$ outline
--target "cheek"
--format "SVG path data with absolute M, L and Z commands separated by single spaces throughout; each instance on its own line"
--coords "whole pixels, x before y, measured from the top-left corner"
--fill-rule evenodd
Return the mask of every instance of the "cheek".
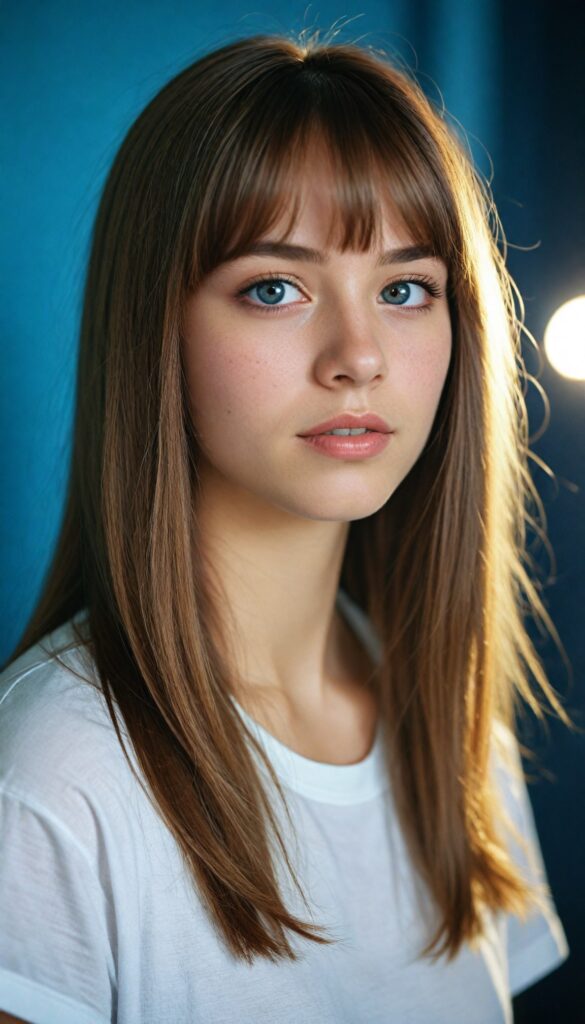
M 449 323 L 441 323 L 436 331 L 407 350 L 403 350 L 400 365 L 400 374 L 399 389 L 414 419 L 418 419 L 423 429 L 430 428 L 436 412 L 447 376 L 452 352 L 451 328 Z
M 286 392 L 286 369 L 267 360 L 265 351 L 256 350 L 241 337 L 235 346 L 232 338 L 223 338 L 216 334 L 213 338 L 207 335 L 204 342 L 197 345 L 192 338 L 187 343 L 185 363 L 193 422 L 201 438 L 213 444 L 231 442 L 238 443 L 238 439 L 262 432 L 264 423 L 273 422 L 275 413 L 282 404 L 282 397 Z

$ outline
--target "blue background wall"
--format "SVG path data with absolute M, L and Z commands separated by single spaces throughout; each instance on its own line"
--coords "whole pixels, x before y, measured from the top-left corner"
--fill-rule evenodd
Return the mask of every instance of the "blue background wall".
M 584 153 L 585 67 L 575 41 L 584 35 L 585 5 L 563 1 L 551 4 L 489 0 L 368 0 L 277 5 L 261 0 L 225 3 L 214 12 L 184 0 L 89 4 L 30 2 L 1 6 L 0 95 L 4 116 L 2 152 L 3 234 L 0 242 L 2 343 L 0 482 L 0 661 L 8 657 L 20 636 L 40 588 L 60 522 L 69 457 L 80 300 L 92 220 L 109 165 L 130 123 L 156 91 L 177 71 L 207 51 L 236 38 L 257 33 L 342 28 L 337 40 L 362 42 L 383 49 L 415 70 L 424 89 L 435 99 L 443 97 L 448 111 L 465 129 L 473 158 L 484 175 L 494 166 L 493 191 L 511 248 L 508 262 L 525 298 L 527 326 L 540 341 L 548 317 L 563 300 L 585 291 L 585 234 Z M 535 464 L 532 471 L 544 502 L 555 564 L 534 540 L 531 555 L 552 578 L 543 595 L 572 664 L 573 684 L 554 645 L 532 632 L 554 687 L 568 699 L 568 709 L 578 724 L 584 726 L 585 652 L 583 629 L 585 602 L 585 384 L 563 380 L 546 364 L 540 372 L 531 346 L 524 346 L 530 372 L 537 372 L 550 402 L 550 423 L 531 447 L 556 473 L 555 481 Z M 582 1020 L 576 1009 L 585 969 L 585 889 L 582 878 L 585 843 L 585 742 L 551 721 L 549 739 L 529 720 L 521 729 L 555 782 L 541 778 L 529 787 L 551 886 L 573 952 L 567 963 L 515 1001 L 516 1021 Z M 535 387 L 527 395 L 532 435 L 540 431 L 545 410 Z

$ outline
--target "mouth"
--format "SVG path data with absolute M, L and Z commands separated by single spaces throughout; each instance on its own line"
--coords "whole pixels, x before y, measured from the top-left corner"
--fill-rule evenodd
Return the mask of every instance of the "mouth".
M 390 434 L 393 430 L 386 421 L 376 414 L 371 412 L 357 413 L 344 412 L 318 424 L 299 434 L 300 437 L 323 436 L 332 434 L 339 436 L 358 436 L 371 433 Z
M 299 437 L 306 445 L 322 455 L 347 461 L 353 461 L 370 458 L 384 451 L 393 436 L 391 431 L 384 432 L 367 429 L 357 434 L 339 434 L 328 432 L 307 435 Z
M 358 428 L 354 429 L 348 428 L 335 428 L 321 433 L 305 435 L 308 436 L 361 436 L 368 433 L 382 433 L 371 428 Z

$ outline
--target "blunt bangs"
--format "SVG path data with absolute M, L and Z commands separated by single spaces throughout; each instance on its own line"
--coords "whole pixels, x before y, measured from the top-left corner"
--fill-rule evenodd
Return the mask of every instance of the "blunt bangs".
M 189 289 L 221 263 L 234 259 L 283 220 L 285 227 L 278 240 L 287 241 L 295 228 L 303 190 L 311 185 L 306 164 L 313 159 L 326 162 L 333 172 L 332 216 L 327 243 L 344 252 L 382 249 L 382 219 L 388 215 L 413 243 L 430 246 L 434 254 L 448 265 L 451 282 L 459 277 L 462 237 L 448 169 L 441 166 L 442 156 L 438 142 L 422 129 L 420 121 L 405 126 L 405 109 L 391 82 L 382 90 L 379 82 L 371 83 L 375 98 L 362 82 L 342 74 L 314 70 L 315 59 L 279 69 L 257 81 L 247 98 L 247 112 L 233 125 L 225 124 L 225 136 L 233 142 L 221 149 L 209 182 L 209 194 L 197 222 L 199 266 L 191 266 L 188 273 Z

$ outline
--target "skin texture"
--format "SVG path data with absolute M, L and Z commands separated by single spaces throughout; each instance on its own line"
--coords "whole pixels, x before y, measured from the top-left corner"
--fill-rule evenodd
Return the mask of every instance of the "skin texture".
M 322 722 L 350 738 L 356 675 L 360 673 L 359 654 L 334 605 L 350 521 L 371 515 L 387 502 L 418 459 L 429 436 L 449 366 L 452 344 L 445 263 L 432 258 L 376 268 L 377 251 L 362 253 L 329 249 L 329 261 L 323 265 L 272 256 L 249 255 L 217 268 L 201 282 L 186 304 L 183 342 L 192 416 L 204 456 L 200 464 L 201 498 L 197 508 L 207 552 L 225 590 L 239 632 L 238 665 L 250 685 L 278 696 L 293 721 L 318 735 Z M 335 460 L 315 451 L 296 435 L 330 417 L 345 411 L 379 413 L 396 433 L 383 452 L 360 461 Z M 324 250 L 330 224 L 332 171 L 322 156 L 307 165 L 299 218 L 288 241 Z M 259 275 L 276 273 L 292 277 L 296 283 L 277 286 L 283 312 L 261 312 L 269 303 L 270 289 L 257 285 L 243 302 L 236 293 Z M 404 306 L 392 305 L 388 283 L 427 274 L 443 291 L 436 299 L 414 284 Z M 382 249 L 413 244 L 388 211 Z M 284 220 L 262 238 L 278 239 Z M 360 706 L 360 723 L 368 721 L 368 712 Z

